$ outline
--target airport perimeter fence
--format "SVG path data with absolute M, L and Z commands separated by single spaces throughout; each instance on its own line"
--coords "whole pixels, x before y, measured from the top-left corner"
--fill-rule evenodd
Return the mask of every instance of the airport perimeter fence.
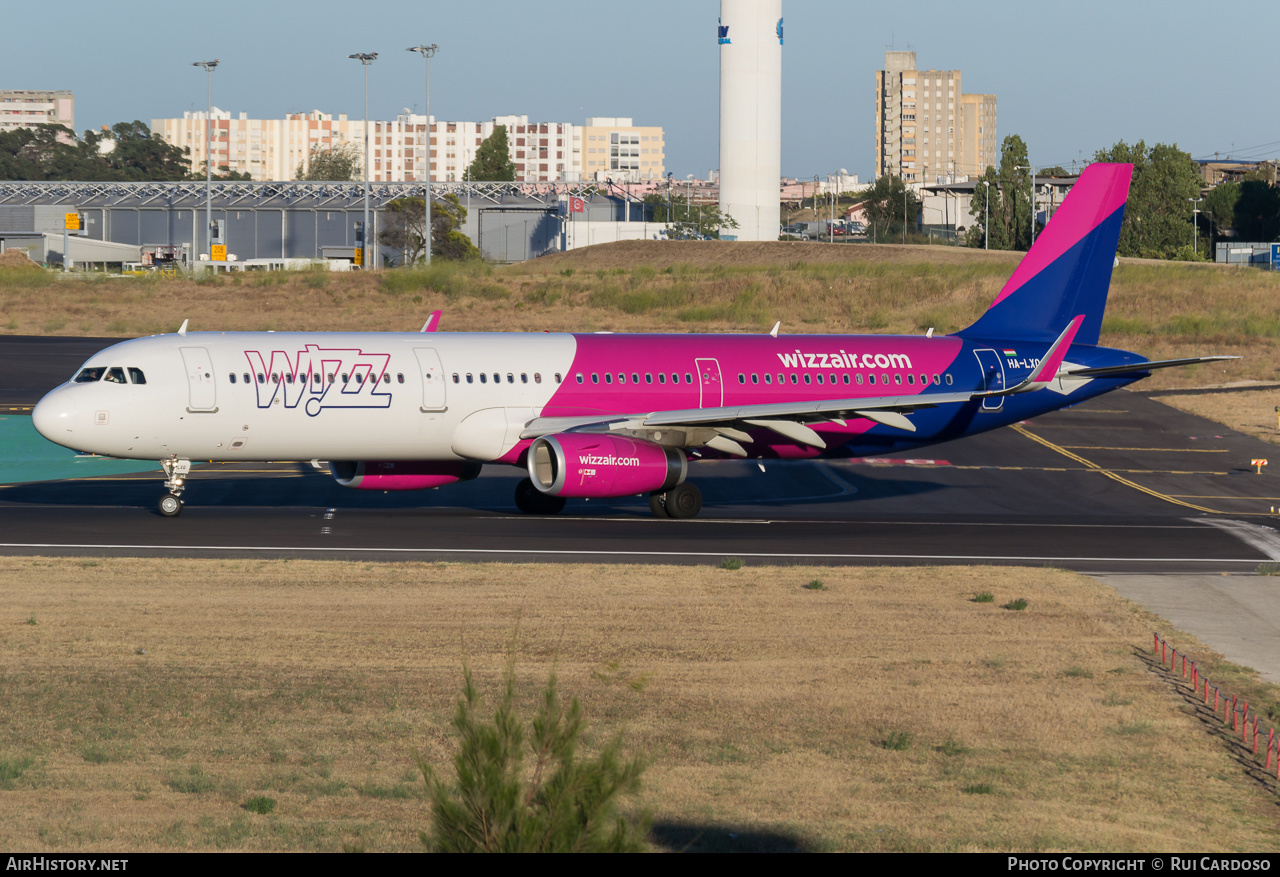
M 1256 711 L 1251 710 L 1248 701 L 1240 702 L 1235 695 L 1230 695 L 1201 674 L 1197 663 L 1175 649 L 1157 633 L 1153 633 L 1153 652 L 1170 672 L 1181 674 L 1182 679 L 1187 681 L 1195 698 L 1202 698 L 1206 707 L 1211 707 L 1216 718 L 1220 713 L 1224 726 L 1229 724 L 1233 732 L 1239 735 L 1241 744 L 1257 758 L 1261 736 L 1260 721 Z M 1269 771 L 1274 767 L 1277 780 L 1280 780 L 1280 739 L 1274 727 L 1268 727 L 1265 744 L 1265 769 Z M 1212 691 L 1212 705 L 1209 699 Z

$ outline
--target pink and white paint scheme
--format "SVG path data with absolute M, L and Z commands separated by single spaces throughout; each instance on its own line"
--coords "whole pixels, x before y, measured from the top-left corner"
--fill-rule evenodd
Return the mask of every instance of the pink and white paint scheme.
M 1154 368 L 1206 359 L 1151 362 L 1133 353 L 1097 346 L 1131 167 L 1099 164 L 1089 167 L 987 312 L 971 327 L 947 336 L 859 336 L 763 335 L 467 334 L 437 332 L 438 314 L 418 333 L 256 333 L 185 332 L 127 341 L 96 353 L 71 381 L 51 391 L 33 411 L 34 426 L 49 440 L 71 448 L 115 457 L 158 460 L 167 474 L 160 512 L 178 515 L 191 461 L 324 460 L 343 487 L 383 491 L 434 488 L 476 477 L 484 464 L 513 465 L 528 471 L 516 491 L 516 506 L 529 513 L 555 513 L 570 499 L 647 495 L 655 515 L 690 518 L 701 509 L 701 495 L 688 478 L 698 459 L 805 459 L 831 454 L 863 457 L 910 450 L 991 429 L 1081 401 L 1144 377 Z

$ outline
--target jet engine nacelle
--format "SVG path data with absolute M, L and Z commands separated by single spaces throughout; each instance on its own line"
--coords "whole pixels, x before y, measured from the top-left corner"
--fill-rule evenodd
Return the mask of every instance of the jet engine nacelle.
M 683 451 L 632 438 L 590 433 L 564 433 L 537 438 L 528 451 L 528 471 L 534 486 L 543 493 L 555 496 L 587 498 L 616 497 L 666 491 L 683 481 L 687 474 L 687 461 Z
M 457 482 L 471 480 L 479 475 L 482 464 L 468 461 L 334 461 L 329 464 L 332 475 L 339 485 L 354 489 L 388 491 L 430 489 Z

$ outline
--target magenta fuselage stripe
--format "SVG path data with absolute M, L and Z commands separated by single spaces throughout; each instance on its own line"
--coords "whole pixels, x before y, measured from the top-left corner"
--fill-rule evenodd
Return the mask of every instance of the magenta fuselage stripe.
M 1133 166 L 1118 164 L 1094 164 L 1086 168 L 1031 249 L 992 303 L 994 307 L 1059 258 L 1126 204 Z
M 924 338 L 917 336 L 788 336 L 668 335 L 592 335 L 574 335 L 577 347 L 573 363 L 541 414 L 545 416 L 646 413 L 650 411 L 832 399 L 917 395 L 930 389 L 934 375 L 948 371 L 963 348 L 962 340 L 950 337 Z M 752 383 L 752 375 L 759 375 L 760 383 Z M 658 382 L 659 372 L 665 376 L 665 383 Z M 771 376 L 771 383 L 764 383 L 764 374 Z

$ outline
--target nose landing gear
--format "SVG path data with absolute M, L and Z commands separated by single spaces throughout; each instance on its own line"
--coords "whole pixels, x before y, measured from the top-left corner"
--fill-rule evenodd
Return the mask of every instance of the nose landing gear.
M 181 513 L 184 505 L 180 497 L 184 489 L 185 479 L 189 473 L 191 466 L 191 461 L 174 458 L 159 461 L 166 475 L 165 488 L 170 492 L 162 497 L 158 504 L 159 512 L 166 517 L 175 517 Z

